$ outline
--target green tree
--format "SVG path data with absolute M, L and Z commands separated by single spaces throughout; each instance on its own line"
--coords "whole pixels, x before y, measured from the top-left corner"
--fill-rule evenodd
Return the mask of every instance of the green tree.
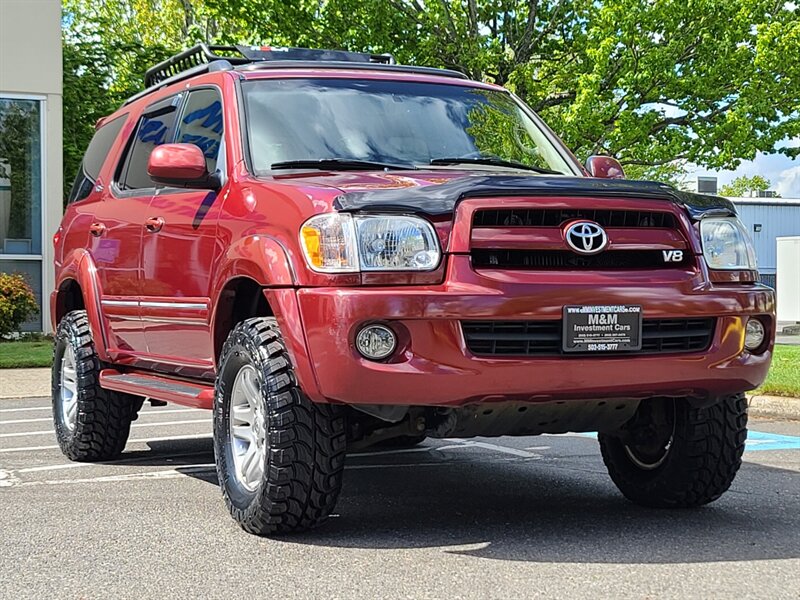
M 400 62 L 455 68 L 475 78 L 503 84 L 531 104 L 580 157 L 599 152 L 617 156 L 634 176 L 673 179 L 685 161 L 711 168 L 731 169 L 760 151 L 797 156 L 800 150 L 782 145 L 782 140 L 800 136 L 800 12 L 796 5 L 778 0 L 463 0 L 294 0 L 104 0 L 64 0 L 69 32 L 94 27 L 101 48 L 129 47 L 131 53 L 115 57 L 112 91 L 138 88 L 148 55 L 174 51 L 198 41 L 261 43 L 340 48 L 394 53 Z
M 731 183 L 720 188 L 720 194 L 724 196 L 735 197 L 741 197 L 749 195 L 752 192 L 767 191 L 770 187 L 772 182 L 760 175 L 756 175 L 751 177 L 745 176 L 740 176 L 734 179 Z

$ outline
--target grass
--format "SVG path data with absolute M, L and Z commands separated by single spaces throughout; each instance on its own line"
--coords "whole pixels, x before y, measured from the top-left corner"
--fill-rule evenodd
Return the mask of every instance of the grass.
M 35 340 L 7 341 L 0 342 L 0 369 L 15 368 L 44 367 L 49 367 L 52 362 L 53 345 L 51 340 L 46 338 Z
M 754 393 L 794 397 L 800 398 L 800 346 L 776 345 L 772 365 L 766 382 Z M 0 342 L 0 368 L 50 367 L 52 360 L 52 341 L 46 338 L 17 341 L 8 341 Z
M 753 393 L 793 397 L 800 398 L 800 346 L 794 345 L 776 345 L 772 363 L 767 379 L 763 385 Z

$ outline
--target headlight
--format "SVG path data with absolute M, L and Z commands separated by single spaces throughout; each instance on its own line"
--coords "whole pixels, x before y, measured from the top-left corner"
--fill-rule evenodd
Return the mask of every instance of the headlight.
M 438 241 L 433 226 L 427 221 L 417 217 L 402 215 L 351 215 L 347 213 L 328 213 L 311 217 L 301 228 L 301 240 L 306 260 L 312 270 L 327 273 L 337 273 L 367 271 L 430 271 L 438 266 L 441 256 Z
M 708 218 L 700 220 L 700 229 L 703 252 L 706 262 L 711 269 L 726 270 L 753 270 L 757 268 L 756 259 L 752 244 L 744 227 L 737 217 L 726 217 L 724 218 Z

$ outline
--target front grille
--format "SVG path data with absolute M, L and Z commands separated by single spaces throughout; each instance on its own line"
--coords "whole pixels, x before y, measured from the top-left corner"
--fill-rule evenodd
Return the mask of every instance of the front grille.
M 461 324 L 468 350 L 473 354 L 480 356 L 551 356 L 562 354 L 562 320 L 550 320 L 548 321 L 462 321 Z M 680 353 L 705 351 L 710 345 L 714 332 L 715 318 L 690 318 L 688 319 L 644 319 L 642 329 L 642 347 L 640 351 L 619 353 L 624 355 L 637 354 Z M 607 354 L 599 353 L 594 356 L 602 356 Z M 570 356 L 581 356 L 570 352 Z
M 628 251 L 605 251 L 595 255 L 588 256 L 580 255 L 568 250 L 508 250 L 474 249 L 472 253 L 473 268 L 524 269 L 546 270 L 551 269 L 589 269 L 593 270 L 614 269 L 657 269 L 669 267 L 682 267 L 686 265 L 689 254 L 685 251 L 683 261 L 665 263 L 662 251 L 658 250 Z
M 536 209 L 483 209 L 476 211 L 473 220 L 473 227 L 559 227 L 566 222 L 578 219 L 585 219 L 593 221 L 605 228 L 661 228 L 676 229 L 676 223 L 673 214 L 668 212 L 652 211 L 589 209 L 562 209 L 538 208 Z

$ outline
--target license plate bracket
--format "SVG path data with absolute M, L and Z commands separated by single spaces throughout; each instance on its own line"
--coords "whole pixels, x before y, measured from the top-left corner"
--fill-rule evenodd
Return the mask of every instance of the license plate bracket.
M 563 310 L 562 350 L 567 353 L 593 353 L 628 352 L 642 350 L 642 307 L 638 305 L 593 305 L 589 306 L 565 306 Z

